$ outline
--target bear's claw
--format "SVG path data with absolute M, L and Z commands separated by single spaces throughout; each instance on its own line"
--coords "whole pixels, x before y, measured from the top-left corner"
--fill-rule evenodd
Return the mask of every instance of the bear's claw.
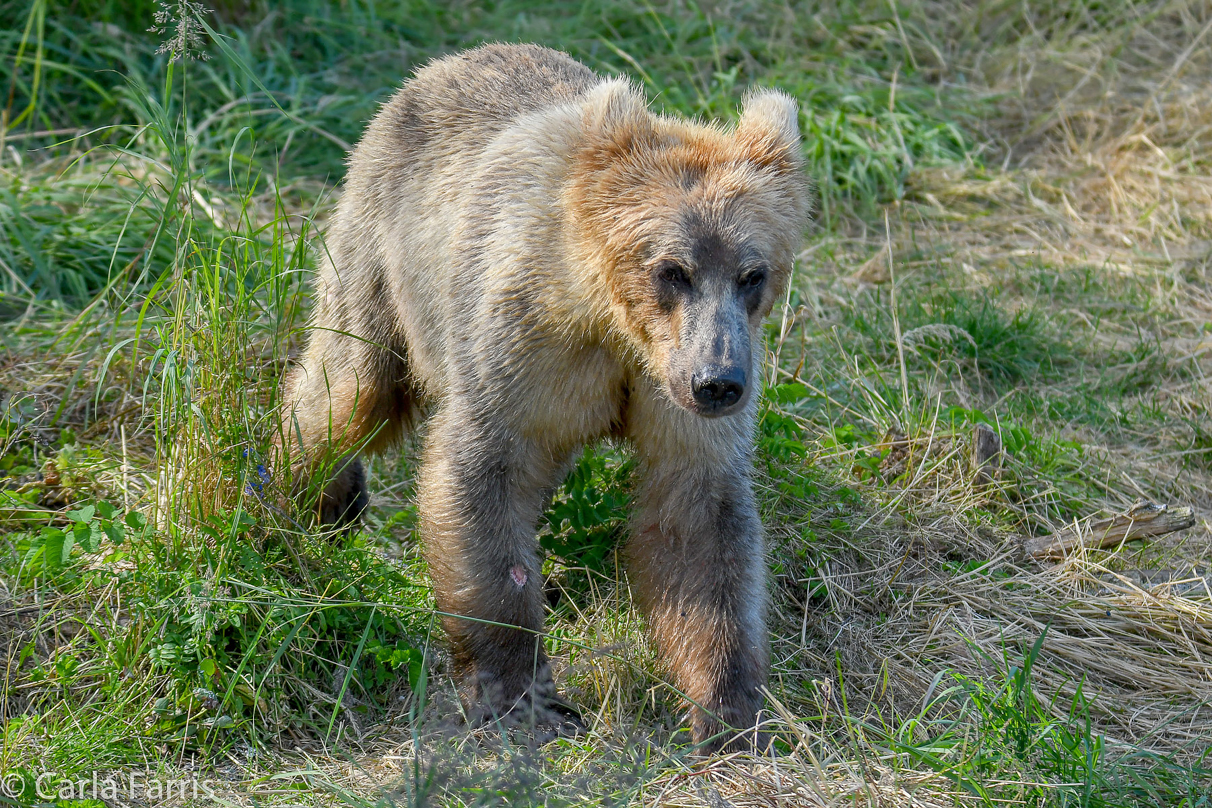
M 588 730 L 579 710 L 569 702 L 559 697 L 538 698 L 524 698 L 503 714 L 482 705 L 478 706 L 468 717 L 468 725 L 472 727 L 487 727 L 496 726 L 506 731 L 519 730 L 527 733 L 539 744 L 544 744 L 556 739 L 577 737 L 585 734 Z

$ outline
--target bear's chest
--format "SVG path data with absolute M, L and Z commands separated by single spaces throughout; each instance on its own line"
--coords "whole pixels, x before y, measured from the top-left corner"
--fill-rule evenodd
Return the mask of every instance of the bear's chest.
M 548 446 L 558 454 L 612 433 L 622 417 L 627 397 L 627 374 L 623 366 L 609 350 L 601 346 L 565 346 L 561 349 L 533 351 L 505 395 L 511 400 L 508 408 L 516 418 L 515 427 L 535 441 Z

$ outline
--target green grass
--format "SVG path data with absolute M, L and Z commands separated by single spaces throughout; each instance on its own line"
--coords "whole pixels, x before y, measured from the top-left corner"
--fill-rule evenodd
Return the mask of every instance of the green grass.
M 1182 803 L 1197 805 L 1207 801 L 1198 777 L 1204 772 L 1166 765 L 1168 761 L 1132 756 L 1111 759 L 1105 740 L 1092 729 L 1088 697 L 1079 682 L 1073 697 L 1064 703 L 1043 699 L 1033 686 L 1032 671 L 1047 637 L 1047 630 L 1019 657 L 987 660 L 1001 671 L 1001 678 L 984 682 L 957 675 L 939 683 L 932 706 L 954 706 L 952 710 L 939 710 L 946 717 L 931 717 L 928 711 L 896 728 L 864 727 L 891 748 L 935 769 L 964 789 L 990 802 L 995 796 L 1019 803 L 1094 806 Z M 1023 781 L 998 791 L 991 791 L 985 784 L 1010 769 L 1025 774 Z M 962 750 L 963 758 L 957 766 L 953 752 Z M 968 734 L 972 721 L 976 727 L 976 734 Z
M 954 121 L 975 103 L 966 92 L 923 88 L 905 76 L 895 96 L 881 76 L 902 59 L 883 42 L 853 43 L 838 39 L 859 16 L 858 9 L 841 11 L 823 29 L 800 20 L 794 29 L 816 41 L 811 63 L 805 64 L 791 32 L 769 28 L 776 20 L 759 18 L 756 25 L 692 7 L 682 12 L 591 0 L 568 9 L 567 4 L 499 3 L 482 6 L 448 6 L 424 2 L 336 6 L 320 0 L 298 0 L 264 25 L 239 26 L 212 20 L 224 37 L 222 47 L 209 47 L 206 61 L 193 62 L 174 86 L 164 84 L 168 59 L 130 19 L 149 19 L 150 8 L 133 7 L 123 15 L 85 9 L 61 18 L 45 0 L 28 6 L 8 0 L 5 16 L 28 19 L 43 38 L 36 46 L 14 28 L 0 42 L 9 55 L 0 67 L 0 83 L 13 89 L 11 123 L 14 135 L 62 129 L 81 130 L 88 145 L 108 144 L 147 157 L 139 146 L 149 138 L 181 137 L 181 125 L 190 132 L 190 170 L 217 188 L 232 187 L 232 169 L 253 174 L 262 184 L 275 174 L 330 182 L 342 175 L 345 146 L 356 141 L 362 125 L 406 75 L 400 59 L 415 65 L 439 53 L 496 39 L 527 40 L 560 47 L 605 73 L 632 73 L 656 99 L 657 106 L 690 115 L 733 117 L 746 86 L 759 79 L 782 86 L 804 100 L 809 169 L 818 182 L 825 220 L 831 221 L 838 203 L 870 206 L 902 196 L 909 166 L 966 159 L 972 145 Z M 52 231 L 27 244 L 19 238 L 39 230 L 38 212 L 57 201 L 49 195 L 66 189 L 31 188 L 13 203 L 12 263 L 21 279 L 41 296 L 87 299 L 110 277 L 100 264 L 72 257 L 85 250 L 66 233 Z M 112 232 L 92 236 L 98 244 L 121 246 L 122 257 L 146 243 L 147 233 L 136 226 L 119 241 Z M 80 19 L 109 19 L 109 24 L 70 25 Z M 34 139 L 38 145 L 53 145 L 65 136 Z M 887 10 L 877 13 L 877 24 L 887 25 Z
M 668 794 L 718 805 L 729 783 L 695 771 L 678 693 L 665 682 L 620 575 L 617 545 L 626 525 L 631 464 L 624 446 L 591 446 L 580 459 L 539 525 L 552 604 L 546 641 L 564 688 L 595 719 L 591 736 L 530 750 L 522 740 L 433 732 L 456 712 L 417 533 L 414 481 L 421 434 L 369 466 L 374 502 L 363 529 L 351 536 L 318 535 L 296 519 L 270 461 L 279 381 L 305 321 L 313 244 L 342 177 L 345 147 L 408 71 L 433 56 L 489 40 L 533 41 L 560 47 L 600 71 L 632 76 L 666 112 L 730 120 L 750 84 L 781 86 L 802 100 L 807 168 L 816 182 L 820 209 L 789 298 L 768 327 L 774 362 L 757 438 L 759 498 L 772 549 L 773 725 L 789 781 L 839 800 L 880 804 L 884 779 L 911 785 L 926 804 L 1207 805 L 1209 733 L 1186 727 L 1208 698 L 1189 649 L 1208 635 L 1207 599 L 1196 591 L 1161 613 L 1106 591 L 1105 570 L 1176 569 L 1209 562 L 1198 541 L 1095 554 L 1065 580 L 1013 555 L 1014 542 L 1142 496 L 1208 504 L 1212 466 L 1206 332 L 1207 260 L 1155 258 L 1206 239 L 1192 213 L 1181 245 L 1159 242 L 1134 263 L 1049 259 L 1000 246 L 1030 221 L 1082 167 L 1015 173 L 1009 158 L 1047 130 L 1051 106 L 1006 124 L 1041 88 L 1012 91 L 994 81 L 1015 53 L 1036 52 L 1042 77 L 1071 43 L 1114 55 L 1149 25 L 1169 32 L 1192 9 L 1073 3 L 1043 12 L 1008 3 L 948 6 L 850 2 L 818 7 L 758 0 L 733 6 L 594 0 L 576 3 L 220 3 L 200 46 L 207 59 L 172 61 L 152 27 L 155 3 L 0 1 L 0 85 L 6 89 L 0 170 L 0 652 L 5 656 L 0 775 L 19 774 L 25 790 L 0 802 L 33 805 L 38 771 L 75 778 L 126 769 L 231 771 L 264 802 L 376 804 L 627 804 Z M 974 484 L 966 442 L 978 422 L 994 427 L 1008 453 L 992 485 Z M 1081 670 L 1088 643 L 1100 637 L 1123 668 Z M 1202 170 L 1197 145 L 1176 146 L 1153 133 L 1179 164 Z M 1185 693 L 1160 707 L 1150 691 L 1161 673 L 1181 668 L 1165 693 Z M 746 782 L 768 796 L 789 787 L 760 767 Z M 404 768 L 371 771 L 377 759 L 397 754 Z M 1122 68 L 1094 60 L 1108 82 Z

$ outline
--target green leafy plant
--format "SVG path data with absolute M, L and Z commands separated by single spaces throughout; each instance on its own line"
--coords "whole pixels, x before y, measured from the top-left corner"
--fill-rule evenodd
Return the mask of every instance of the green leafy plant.
M 540 545 L 547 552 L 558 557 L 564 564 L 590 572 L 601 573 L 607 569 L 607 563 L 626 526 L 629 513 L 629 481 L 632 465 L 628 458 L 616 451 L 587 449 L 577 461 L 544 516 L 545 525 L 539 536 Z

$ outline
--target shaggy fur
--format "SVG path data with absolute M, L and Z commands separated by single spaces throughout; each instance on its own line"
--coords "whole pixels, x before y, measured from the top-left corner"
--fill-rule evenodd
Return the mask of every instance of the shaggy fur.
M 440 610 L 457 616 L 445 621 L 463 697 L 474 718 L 521 713 L 547 726 L 567 723 L 540 640 L 544 600 L 535 532 L 546 498 L 583 445 L 608 435 L 627 440 L 638 454 L 640 474 L 632 536 L 626 548 L 631 580 L 661 653 L 691 706 L 692 735 L 711 749 L 754 723 L 768 666 L 763 542 L 750 479 L 753 428 L 761 359 L 760 323 L 785 288 L 809 212 L 794 100 L 769 90 L 749 96 L 735 131 L 652 114 L 641 94 L 626 81 L 602 78 L 563 54 L 533 46 L 490 45 L 433 62 L 418 72 L 377 114 L 354 153 L 320 272 L 312 336 L 301 363 L 288 377 L 283 429 L 297 480 L 323 468 L 336 469 L 320 500 L 320 521 L 337 524 L 357 517 L 366 500 L 357 454 L 387 445 L 423 408 L 431 414 L 420 484 L 421 530 Z

